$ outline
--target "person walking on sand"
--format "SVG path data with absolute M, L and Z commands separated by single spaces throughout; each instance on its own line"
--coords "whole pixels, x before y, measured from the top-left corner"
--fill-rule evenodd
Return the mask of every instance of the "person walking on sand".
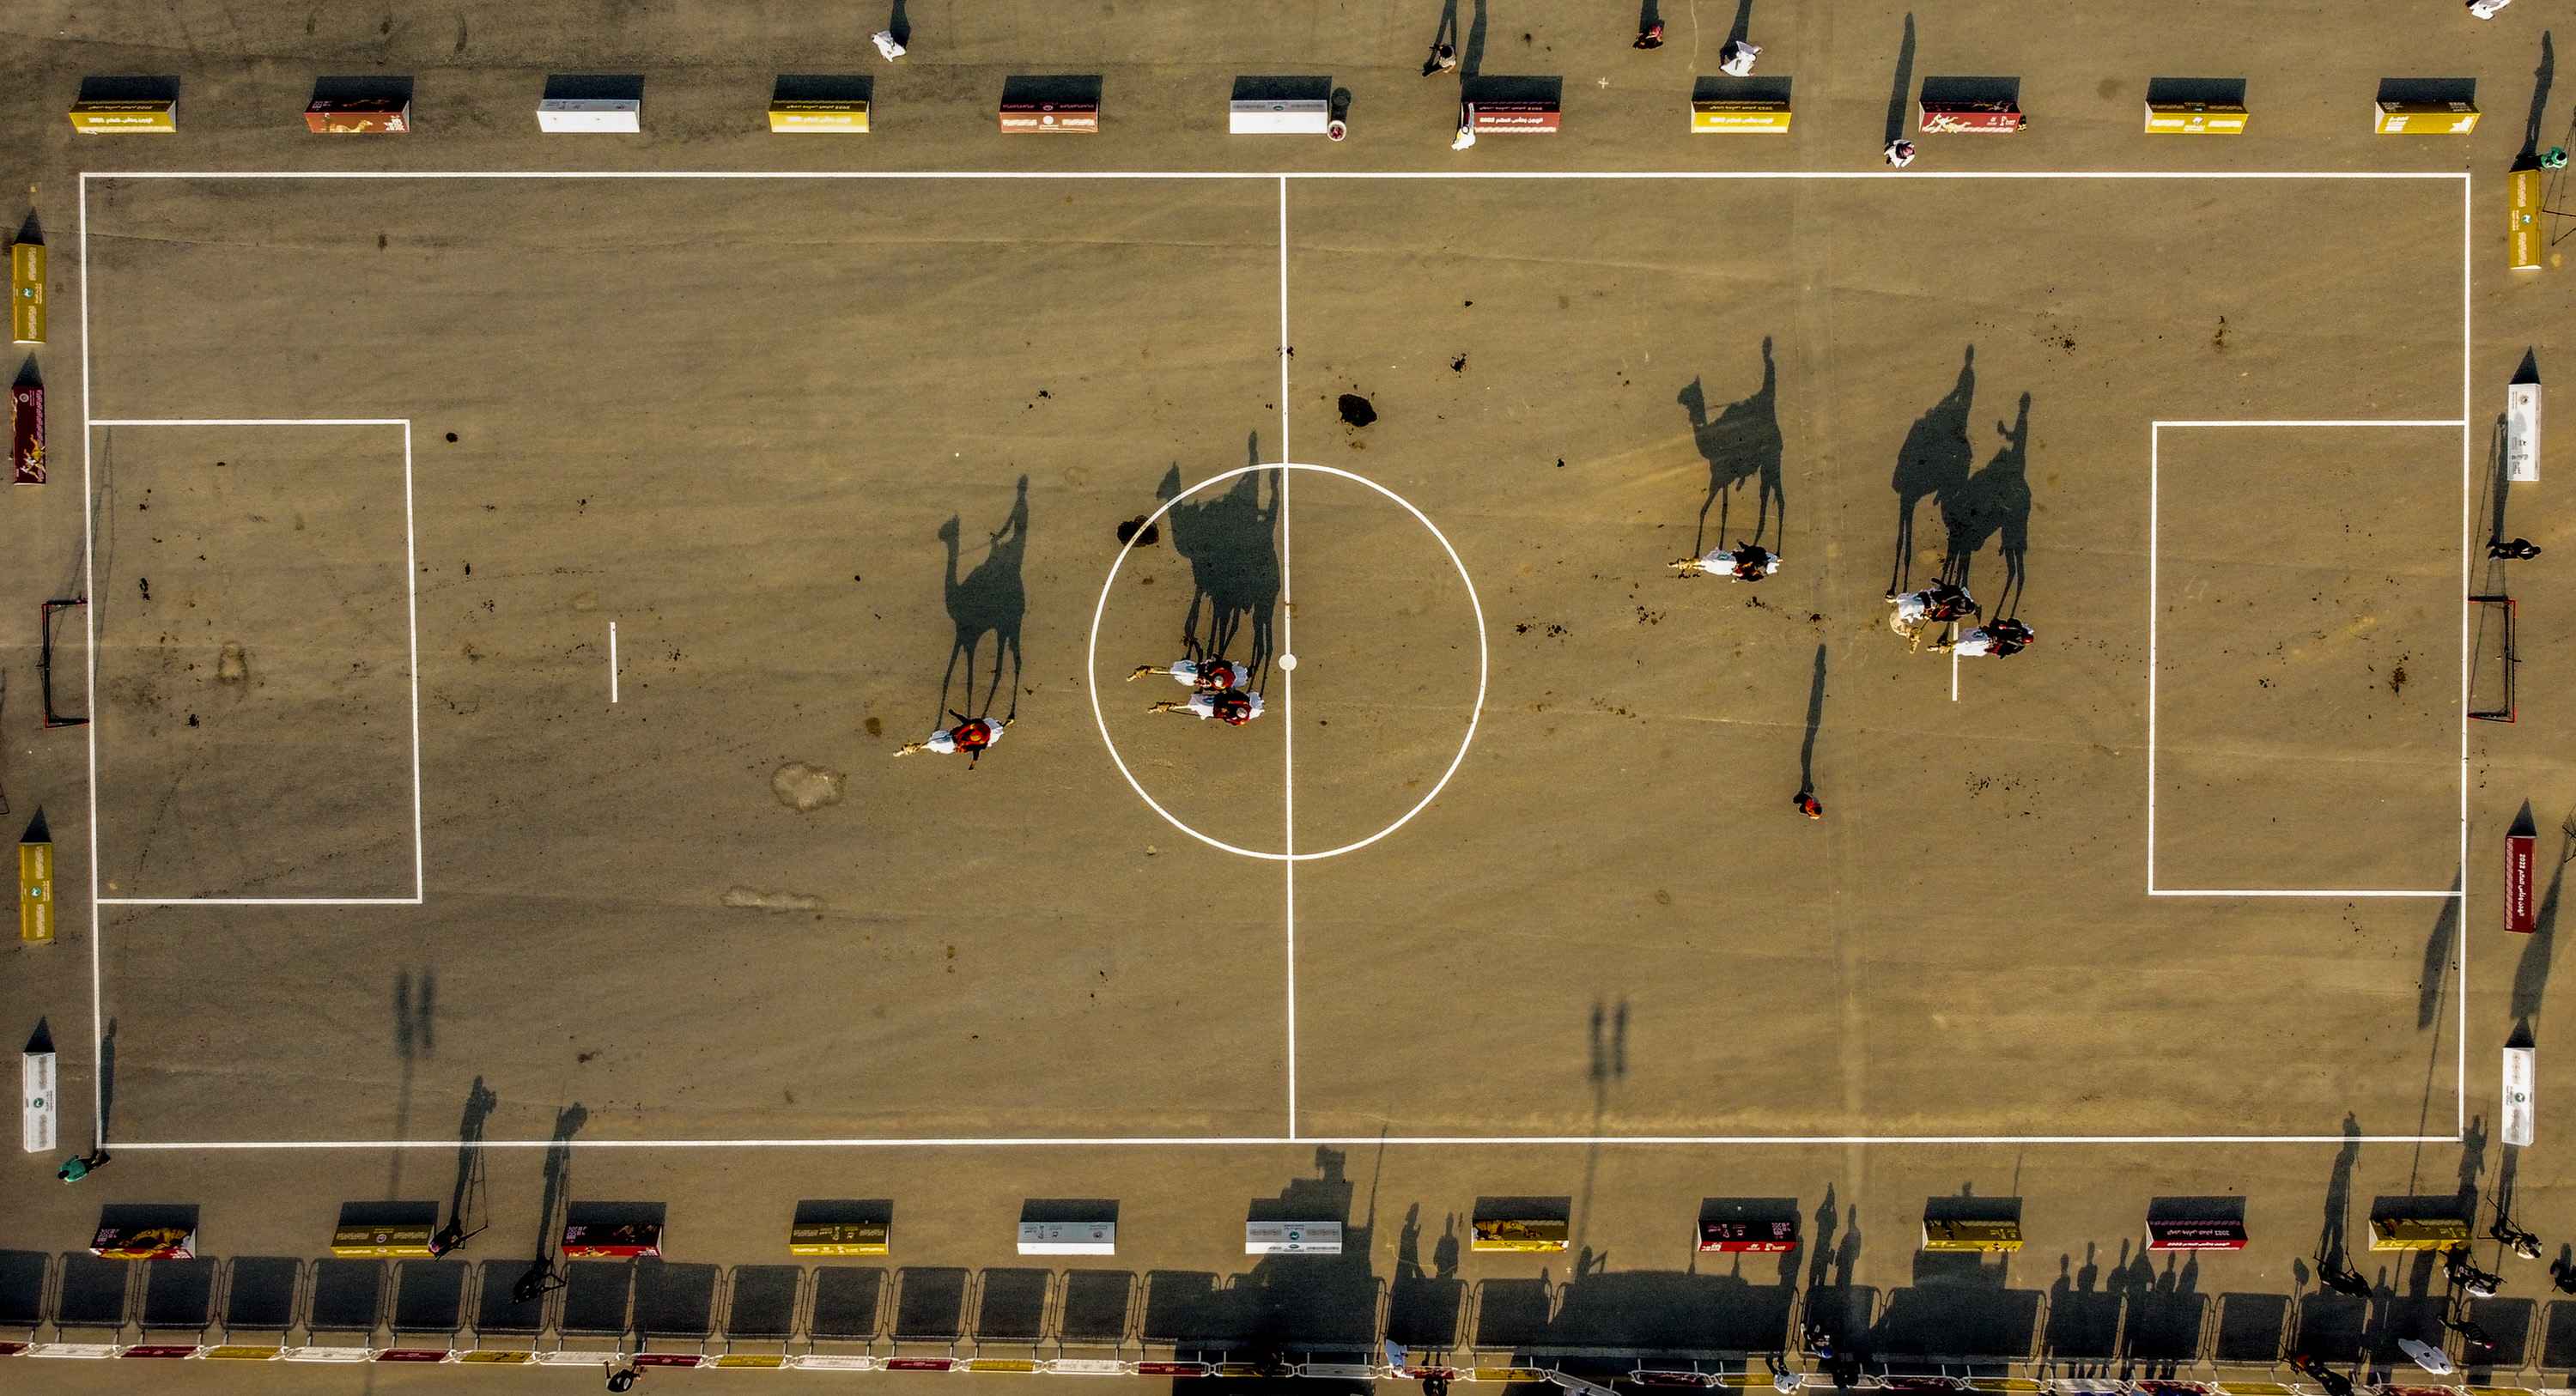
M 1912 163 L 1916 155 L 1916 147 L 1911 141 L 1899 139 L 1888 143 L 1883 152 L 1886 163 L 1897 169 L 1905 168 Z
M 1751 76 L 1755 61 L 1761 51 L 1760 47 L 1741 39 L 1729 39 L 1721 50 L 1719 69 L 1727 75 L 1740 78 Z
M 1809 820 L 1820 820 L 1823 816 L 1823 807 L 1815 795 L 1811 786 L 1803 787 L 1793 799 L 1793 806 Z
M 1238 689 L 1217 690 L 1201 689 L 1184 702 L 1161 701 L 1148 708 L 1149 713 L 1185 714 L 1204 720 L 1213 718 L 1232 726 L 1244 726 L 1262 714 L 1264 706 L 1262 694 Z
M 1455 71 L 1458 65 L 1457 50 L 1453 44 L 1446 42 L 1436 42 L 1431 48 L 1422 69 L 1422 76 L 1427 77 Z
M 1233 662 L 1221 658 L 1207 659 L 1183 658 L 1167 666 L 1139 665 L 1128 677 L 1129 682 L 1155 674 L 1166 674 L 1177 682 L 1194 689 L 1228 690 L 1239 687 L 1248 676 Z
M 1684 578 L 1714 573 L 1724 574 L 1734 581 L 1757 582 L 1777 572 L 1782 562 L 1781 556 L 1757 545 L 1739 541 L 1732 550 L 1718 549 L 1698 558 L 1683 558 L 1668 565 Z
M 109 1160 L 109 1154 L 103 1148 L 81 1155 L 76 1155 L 65 1160 L 57 1170 L 58 1180 L 67 1184 L 81 1181 Z
M 2489 560 L 2527 560 L 2536 558 L 2542 550 L 2526 538 L 2517 537 L 2508 542 L 2500 541 L 2491 541 L 2488 554 Z
M 1639 31 L 1631 47 L 1641 50 L 1659 49 L 1665 44 L 1664 25 L 1660 22 L 1650 22 Z
M 951 709 L 948 715 L 959 720 L 956 726 L 936 730 L 923 741 L 903 744 L 893 755 L 900 758 L 926 751 L 943 755 L 963 753 L 969 756 L 971 770 L 983 751 L 999 741 L 1012 720 L 1009 716 L 999 720 L 969 718 Z

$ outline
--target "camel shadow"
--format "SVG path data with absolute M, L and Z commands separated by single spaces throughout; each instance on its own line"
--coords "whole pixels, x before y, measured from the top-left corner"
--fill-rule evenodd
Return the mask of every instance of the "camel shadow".
M 1692 556 L 1707 551 L 1707 516 L 1713 506 L 1719 511 L 1719 539 L 1733 539 L 1727 520 L 1730 500 L 1737 487 L 1749 481 L 1757 482 L 1757 526 L 1749 541 L 1761 544 L 1776 501 L 1780 515 L 1781 535 L 1774 550 L 1785 553 L 1785 494 L 1782 481 L 1784 446 L 1777 415 L 1777 375 L 1770 337 L 1764 338 L 1761 348 L 1764 369 L 1762 387 L 1751 396 L 1726 405 L 1712 420 L 1701 382 L 1696 377 L 1676 398 L 1688 414 L 1696 448 L 1710 467 L 1708 491 L 1699 512 Z
M 1888 596 L 1908 588 L 1911 578 L 1914 515 L 1919 504 L 1928 497 L 1937 503 L 1969 480 L 1973 455 L 1966 429 L 1974 394 L 1974 347 L 1969 345 L 1953 389 L 1912 424 L 1900 452 L 1891 482 L 1898 499 L 1897 529 Z
M 947 549 L 943 597 L 955 630 L 935 721 L 942 721 L 952 710 L 949 695 L 962 658 L 966 672 L 965 700 L 975 718 L 989 717 L 1000 684 L 1005 651 L 1010 661 L 1013 696 L 1005 717 L 1015 717 L 1021 670 L 1021 629 L 1027 601 L 1022 576 L 1029 516 L 1027 475 L 1019 478 L 1015 503 L 1003 527 L 990 535 L 988 553 L 960 578 L 960 519 L 953 515 L 937 533 Z M 993 637 L 993 674 L 984 699 L 977 705 L 972 696 L 977 651 L 987 633 Z
M 1993 458 L 1961 485 L 1942 494 L 1940 508 L 1948 534 L 1948 551 L 1942 579 L 1968 590 L 1972 562 L 1989 538 L 1999 538 L 2005 578 L 1990 614 L 2007 618 L 2017 616 L 2024 580 L 2032 499 L 2027 479 L 2030 395 L 2024 392 L 2014 424 L 1996 423 L 2005 441 Z
M 1275 616 L 1281 590 L 1281 570 L 1275 541 L 1280 510 L 1281 470 L 1255 469 L 1237 477 L 1224 493 L 1211 497 L 1204 492 L 1173 504 L 1164 517 L 1173 547 L 1190 565 L 1194 589 L 1184 621 L 1183 643 L 1190 655 L 1223 658 L 1248 636 L 1249 651 L 1242 659 L 1250 688 L 1260 688 L 1272 653 Z M 1172 466 L 1156 488 L 1159 501 L 1177 500 L 1183 489 L 1177 464 Z M 1260 465 L 1257 433 L 1247 441 L 1249 464 Z

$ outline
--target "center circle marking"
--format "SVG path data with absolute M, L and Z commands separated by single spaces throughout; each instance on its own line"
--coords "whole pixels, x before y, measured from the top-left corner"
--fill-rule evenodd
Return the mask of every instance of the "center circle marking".
M 1091 704 L 1097 728 L 1114 765 L 1139 798 L 1176 829 L 1209 846 L 1244 857 L 1281 862 L 1313 861 L 1357 851 L 1385 838 L 1408 823 L 1437 798 L 1462 763 L 1477 730 L 1489 676 L 1489 650 L 1484 616 L 1472 576 L 1448 539 L 1419 508 L 1400 495 L 1365 476 L 1332 466 L 1291 461 L 1238 467 L 1193 484 L 1159 506 L 1120 547 L 1106 577 L 1092 619 L 1087 649 Z M 1212 836 L 1175 817 L 1144 788 L 1124 761 L 1109 730 L 1101 704 L 1097 650 L 1101 625 L 1117 578 L 1137 539 L 1156 527 L 1171 509 L 1194 494 L 1254 472 L 1272 470 L 1286 471 L 1310 471 L 1358 483 L 1400 506 L 1430 533 L 1456 569 L 1465 588 L 1476 625 L 1478 672 L 1476 694 L 1465 733 L 1449 764 L 1420 801 L 1383 828 L 1366 837 L 1331 849 L 1295 853 L 1246 848 Z M 1284 670 L 1295 668 L 1294 654 L 1282 654 L 1278 666 Z

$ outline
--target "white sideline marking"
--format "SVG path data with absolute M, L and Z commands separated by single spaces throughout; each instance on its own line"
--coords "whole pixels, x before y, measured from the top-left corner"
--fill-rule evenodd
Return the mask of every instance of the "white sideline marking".
M 1339 172 L 1219 171 L 713 171 L 520 170 L 342 171 L 83 171 L 82 180 L 230 180 L 567 179 L 590 180 L 1078 180 L 1392 180 L 1541 181 L 1564 180 L 1677 181 L 1732 180 L 2054 180 L 2433 180 L 2468 180 L 2466 171 L 1893 171 L 1520 171 L 1361 171 Z
M 1006 171 L 83 171 L 79 207 L 85 595 L 94 592 L 94 528 L 88 426 L 132 424 L 91 419 L 86 197 L 89 180 L 378 180 L 423 179 L 542 180 L 1277 180 L 1281 190 L 1282 366 L 1281 459 L 1288 460 L 1285 191 L 1290 180 L 1644 181 L 1913 180 L 2365 181 L 2457 179 L 2462 190 L 2462 409 L 2457 421 L 2173 422 L 2193 426 L 2362 425 L 2458 426 L 2463 435 L 2463 596 L 2468 572 L 2471 264 L 2473 215 L 2470 174 L 2465 171 L 1709 171 L 1559 172 L 1413 171 L 1356 172 L 1158 171 L 1064 172 Z M 2459 1133 L 2440 1135 L 1894 1135 L 1750 1136 L 1708 1135 L 1605 1136 L 1296 1136 L 1294 1125 L 1293 857 L 1287 860 L 1291 901 L 1290 1134 L 1281 1137 L 1076 1137 L 750 1140 L 484 1140 L 483 1147 L 536 1149 L 566 1142 L 581 1148 L 1251 1146 L 1303 1143 L 1338 1145 L 1689 1145 L 2043 1144 L 2454 1143 L 2465 1132 L 2466 1014 L 2460 1020 Z M 128 901 L 99 897 L 96 722 L 88 728 L 94 1053 L 104 1034 L 97 907 Z M 449 1148 L 453 1139 L 383 1141 L 226 1141 L 119 1144 L 120 1148 L 163 1151 L 202 1150 Z M 2150 895 L 2455 897 L 2459 902 L 2463 1010 L 2466 1002 L 2466 892 L 2229 892 L 2163 891 L 2150 887 Z M 421 841 L 415 596 L 413 642 L 416 889 L 426 885 Z M 95 609 L 83 607 L 91 657 L 85 667 L 91 710 L 96 712 Z M 334 425 L 402 424 L 405 430 L 407 521 L 411 504 L 409 419 L 335 419 Z M 2462 713 L 2467 712 L 2469 623 L 2462 615 Z M 208 904 L 315 904 L 299 899 L 208 899 Z M 2459 853 L 2466 878 L 2467 791 L 2463 778 Z M 2153 736 L 2153 633 L 2150 629 L 2150 743 Z M 1285 599 L 1286 474 L 1283 469 L 1283 595 Z M 2468 751 L 2465 715 L 2460 744 L 2464 776 Z M 94 1118 L 103 1083 L 93 1072 Z M 389 904 L 419 904 L 412 899 L 371 899 Z M 1290 698 L 1283 678 L 1283 722 Z
M 1225 1147 L 1313 1145 L 1486 1146 L 1525 1145 L 1601 1146 L 2046 1144 L 2109 1145 L 2285 1143 L 2450 1143 L 2457 1135 L 2350 1135 L 2336 1133 L 2291 1135 L 1826 1135 L 1800 1136 L 1674 1135 L 1420 1136 L 1204 1136 L 726 1139 L 677 1140 L 557 1139 L 484 1139 L 477 1148 L 534 1150 L 561 1146 L 582 1149 L 902 1148 L 1137 1147 L 1164 1146 Z M 118 1149 L 138 1151 L 383 1150 L 408 1149 L 454 1150 L 458 1141 L 448 1140 L 119 1142 Z
M 2469 861 L 2468 805 L 2470 674 L 2472 660 L 2467 597 L 2470 593 L 2471 490 L 2472 486 L 2470 425 L 2471 398 L 2473 211 L 2471 173 L 2462 171 L 2462 344 L 2461 467 L 2462 473 L 2460 661 L 2460 767 L 2458 858 L 2460 870 L 2455 950 L 2461 984 L 2461 1010 L 2456 1028 L 2459 1064 L 2455 1130 L 2460 1138 L 2466 1138 L 2468 912 L 2465 899 Z
M 91 907 L 90 968 L 93 996 L 93 1066 L 103 1058 L 104 1022 L 101 964 L 97 726 L 95 608 L 84 603 L 86 712 L 94 719 L 84 727 L 87 747 L 89 891 Z M 83 496 L 83 599 L 94 596 L 94 494 L 91 463 L 91 392 L 87 237 L 87 177 L 84 173 L 78 191 L 78 232 L 80 360 L 83 429 L 81 435 Z M 105 1149 L 104 1070 L 92 1070 L 95 1149 Z
M 612 619 L 608 625 L 608 641 L 611 688 L 611 704 L 619 703 L 619 677 L 617 631 L 617 623 Z

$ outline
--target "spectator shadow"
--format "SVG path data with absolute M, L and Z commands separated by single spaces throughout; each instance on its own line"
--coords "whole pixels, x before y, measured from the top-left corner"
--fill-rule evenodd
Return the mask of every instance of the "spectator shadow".
M 1346 1173 L 1346 1153 L 1322 1146 L 1315 1150 L 1315 1175 L 1291 1179 L 1275 1199 L 1261 1199 L 1250 1210 L 1251 1220 L 1339 1222 L 1343 1228 L 1343 1244 L 1339 1254 L 1276 1254 L 1264 1256 L 1235 1286 L 1249 1305 L 1256 1357 L 1287 1352 L 1353 1355 L 1375 1360 L 1383 1287 L 1372 1269 L 1374 1197 L 1365 1216 L 1353 1219 L 1356 1187 Z
M 1756 1352 L 1777 1352 L 1787 1347 L 1794 1290 L 1786 1282 L 1756 1283 L 1744 1275 L 1740 1261 L 1724 1273 L 1587 1270 L 1558 1292 L 1556 1310 L 1539 1351 L 1547 1355 L 1638 1355 L 1689 1360 L 1719 1360 Z
M 960 578 L 961 519 L 953 514 L 936 535 L 947 549 L 942 598 L 955 629 L 934 724 L 943 727 L 954 708 L 949 698 L 961 658 L 967 671 L 964 704 L 969 718 L 989 718 L 1001 681 L 1005 652 L 1011 661 L 1013 697 L 1004 717 L 1015 717 L 1021 673 L 1021 632 L 1026 606 L 1023 570 L 1029 521 L 1028 476 L 1020 476 L 1014 504 L 1002 527 L 988 536 L 988 551 Z M 993 637 L 993 674 L 981 704 L 972 697 L 977 653 L 985 636 Z
M 1777 377 L 1772 338 L 1762 340 L 1763 381 L 1756 393 L 1727 405 L 1711 417 L 1700 378 L 1694 378 L 1676 397 L 1686 411 L 1696 447 L 1709 467 L 1708 491 L 1699 510 L 1692 556 L 1707 552 L 1707 519 L 1712 506 L 1719 512 L 1719 541 L 1733 541 L 1728 518 L 1732 495 L 1747 481 L 1757 485 L 1757 526 L 1748 541 L 1762 543 L 1775 501 L 1780 509 L 1780 541 L 1774 550 L 1785 554 L 1785 495 L 1783 484 L 1784 445 L 1777 414 Z
M 2199 1262 L 2196 1255 L 2186 1257 L 2178 1268 L 2169 1254 L 2163 1274 L 2146 1284 L 2147 1255 L 2142 1251 L 2130 1272 L 2139 1279 L 2124 1294 L 2124 1325 L 2121 1341 L 2125 1375 L 2169 1380 L 2198 1358 L 2210 1310 L 2209 1297 L 2199 1292 Z
M 2358 1161 L 2362 1130 L 2355 1115 L 2348 1112 L 2342 1124 L 2343 1141 L 2334 1160 L 2324 1200 L 2323 1224 L 2314 1257 L 2320 1270 L 2339 1270 L 2346 1265 L 2348 1253 L 2348 1224 L 2354 1171 Z
M 2518 157 L 2527 160 L 2537 155 L 2546 117 L 2547 105 L 2554 79 L 2554 50 L 2551 32 L 2544 30 L 2540 40 L 2540 52 L 2534 75 L 2534 88 L 2527 118 L 2523 142 Z
M 1914 15 L 1910 11 L 1905 18 L 1884 129 L 1884 143 L 1893 143 L 1902 137 L 1905 129 L 1906 106 L 1912 83 L 1912 70 L 1916 47 L 1916 28 Z
M 2123 1297 L 2116 1289 L 2102 1287 L 2096 1244 L 2088 1242 L 2083 1266 L 2074 1267 L 2071 1254 L 2061 1254 L 2059 1275 L 2049 1289 L 2041 1356 L 2052 1376 L 2081 1377 L 2103 1375 L 2110 1360 L 2120 1355 L 2119 1339 Z

